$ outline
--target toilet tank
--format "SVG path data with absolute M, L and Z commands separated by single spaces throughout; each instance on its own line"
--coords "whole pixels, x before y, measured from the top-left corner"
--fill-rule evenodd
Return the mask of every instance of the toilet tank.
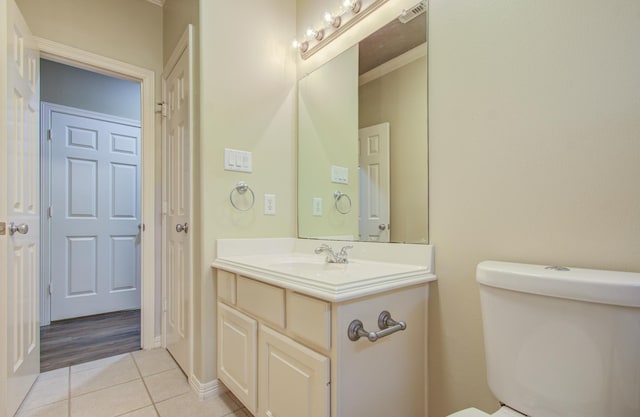
M 477 275 L 480 291 L 489 386 L 498 400 L 523 414 L 536 417 L 640 417 L 640 273 L 615 272 L 486 261 L 478 264 Z

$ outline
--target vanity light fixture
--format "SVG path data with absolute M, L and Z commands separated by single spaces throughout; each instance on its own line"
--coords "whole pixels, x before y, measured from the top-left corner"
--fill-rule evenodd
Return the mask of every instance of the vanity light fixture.
M 305 36 L 302 40 L 294 40 L 292 46 L 298 50 L 302 58 L 306 59 L 350 27 L 372 12 L 388 0 L 370 0 L 368 5 L 364 9 L 362 0 L 343 0 L 338 13 L 324 12 L 324 22 L 325 26 L 318 29 L 311 28 L 307 29 Z M 349 12 L 353 15 L 349 18 L 346 16 Z M 312 46 L 311 44 L 315 39 L 316 43 Z

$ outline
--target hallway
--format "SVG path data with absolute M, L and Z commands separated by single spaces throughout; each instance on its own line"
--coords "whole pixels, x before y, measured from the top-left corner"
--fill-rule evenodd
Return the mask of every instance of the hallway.
M 184 375 L 164 348 L 144 351 L 138 351 L 82 364 L 58 369 L 41 374 L 18 411 L 15 417 L 218 417 L 252 417 L 234 397 L 228 393 L 201 402 L 189 385 Z
M 40 372 L 42 373 L 61 368 L 132 352 L 140 349 L 140 310 L 128 310 L 54 322 L 47 326 L 40 327 Z

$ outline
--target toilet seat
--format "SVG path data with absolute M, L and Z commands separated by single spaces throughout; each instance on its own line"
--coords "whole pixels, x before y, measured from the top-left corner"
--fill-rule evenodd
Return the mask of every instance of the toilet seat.
M 489 414 L 475 408 L 470 408 L 462 410 L 448 416 L 449 417 L 525 417 L 524 415 L 519 413 L 508 407 L 504 406 L 499 409 L 499 410 L 492 414 Z

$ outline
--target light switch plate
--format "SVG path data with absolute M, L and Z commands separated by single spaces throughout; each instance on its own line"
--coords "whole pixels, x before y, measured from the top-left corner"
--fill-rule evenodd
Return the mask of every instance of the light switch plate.
M 331 182 L 333 183 L 344 184 L 348 184 L 348 168 L 339 166 L 331 166 Z
M 252 172 L 252 153 L 248 151 L 237 150 L 228 148 L 225 148 L 224 163 L 224 169 L 230 171 L 248 172 Z

